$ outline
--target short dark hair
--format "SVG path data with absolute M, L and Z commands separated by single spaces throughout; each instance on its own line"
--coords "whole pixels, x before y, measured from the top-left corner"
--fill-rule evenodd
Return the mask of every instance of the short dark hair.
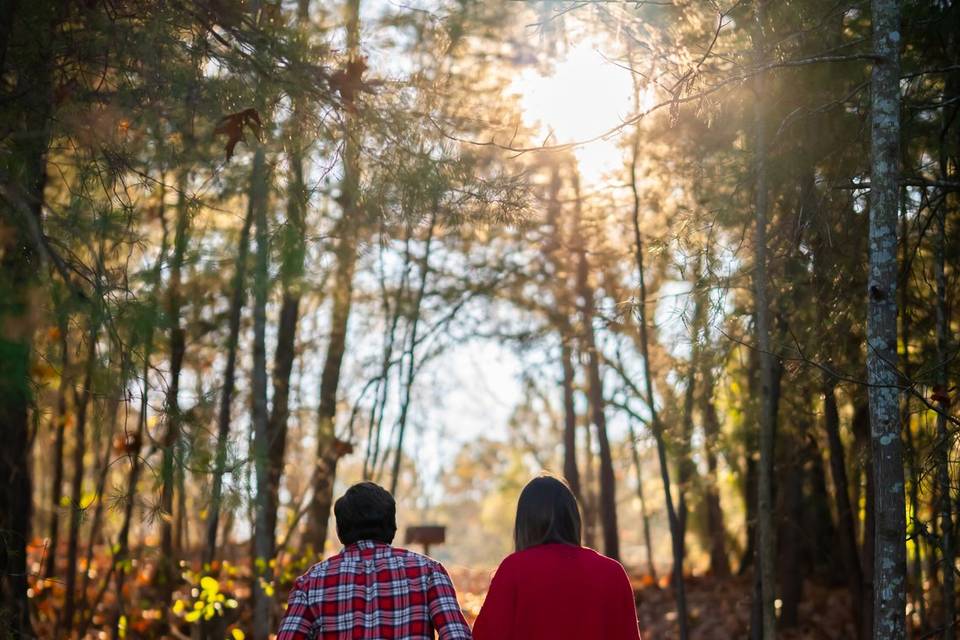
M 396 533 L 396 504 L 392 494 L 373 482 L 361 482 L 352 486 L 335 502 L 334 509 L 338 537 L 343 545 L 349 545 L 361 540 L 371 540 L 391 545 Z
M 565 482 L 555 477 L 544 475 L 531 480 L 522 491 L 518 501 L 514 532 L 515 549 L 519 551 L 541 544 L 552 542 L 579 546 L 581 542 L 581 518 L 576 498 Z

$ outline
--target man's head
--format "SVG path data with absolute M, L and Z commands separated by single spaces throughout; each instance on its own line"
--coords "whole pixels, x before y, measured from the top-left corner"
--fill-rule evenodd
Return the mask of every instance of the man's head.
M 371 540 L 391 545 L 396 532 L 396 504 L 391 494 L 377 484 L 370 482 L 362 482 L 352 486 L 334 503 L 337 533 L 342 544 L 349 545 L 361 540 Z

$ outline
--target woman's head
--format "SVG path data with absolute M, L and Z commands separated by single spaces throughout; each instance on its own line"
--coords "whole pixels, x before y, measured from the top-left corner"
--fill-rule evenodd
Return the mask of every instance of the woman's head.
M 549 542 L 570 544 L 579 546 L 581 539 L 581 520 L 576 498 L 564 482 L 551 476 L 541 476 L 530 481 L 521 493 L 518 502 L 515 525 L 514 538 L 516 550 L 521 551 L 533 546 Z

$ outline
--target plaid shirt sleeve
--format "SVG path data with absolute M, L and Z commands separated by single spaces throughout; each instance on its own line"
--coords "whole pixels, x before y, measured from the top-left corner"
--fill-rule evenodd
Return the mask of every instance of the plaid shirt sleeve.
M 308 587 L 303 576 L 294 583 L 289 595 L 287 608 L 280 625 L 276 640 L 314 640 L 315 614 L 308 600 Z
M 427 597 L 432 624 L 438 635 L 439 640 L 472 640 L 472 635 L 469 627 L 464 618 L 458 602 L 455 589 L 451 579 L 441 564 L 437 564 L 428 581 Z

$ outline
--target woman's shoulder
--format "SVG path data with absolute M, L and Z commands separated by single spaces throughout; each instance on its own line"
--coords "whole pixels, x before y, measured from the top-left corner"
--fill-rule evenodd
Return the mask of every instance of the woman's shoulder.
M 517 566 L 551 560 L 560 557 L 616 568 L 622 569 L 620 563 L 605 556 L 588 547 L 579 546 L 561 543 L 545 543 L 512 553 L 503 559 L 500 566 Z

